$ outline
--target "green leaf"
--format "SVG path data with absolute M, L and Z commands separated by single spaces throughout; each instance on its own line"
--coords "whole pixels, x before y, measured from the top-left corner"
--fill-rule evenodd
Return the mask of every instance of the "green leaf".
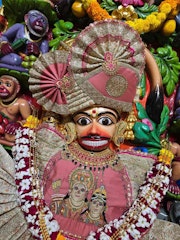
M 167 105 L 164 105 L 161 115 L 160 121 L 161 120 L 157 127 L 157 131 L 159 136 L 164 133 L 167 128 L 167 126 L 169 119 L 169 109 Z
M 151 136 L 152 136 L 154 140 L 153 143 L 154 141 L 160 144 L 160 137 L 159 139 L 160 136 L 158 134 L 157 129 L 153 129 L 155 130 L 151 131 Z
M 157 6 L 152 4 L 153 5 L 151 5 L 147 3 L 145 3 L 143 7 L 136 7 L 135 10 L 139 17 L 140 18 L 144 19 L 153 12 L 158 12 L 158 8 Z
M 64 33 L 61 29 L 57 28 L 55 28 L 52 30 L 53 36 L 54 38 L 55 36 L 55 38 L 59 36 L 60 34 Z
M 148 151 L 148 153 L 155 155 L 158 155 L 160 151 L 160 148 L 149 148 Z
M 140 81 L 141 94 L 140 97 L 143 98 L 145 96 L 146 92 L 146 76 L 147 75 L 143 74 Z
M 107 10 L 107 12 L 111 12 L 116 9 L 117 9 L 117 7 L 116 2 L 115 4 L 113 0 L 102 0 L 101 4 L 100 5 L 102 8 Z
M 168 96 L 170 96 L 174 91 L 175 87 L 175 83 L 174 82 L 170 80 L 167 84 L 166 87 L 166 91 Z
M 136 105 L 136 107 L 138 111 L 138 115 L 139 119 L 149 118 L 146 111 L 142 105 L 141 103 L 137 102 Z
M 72 22 L 66 21 L 68 22 L 65 22 L 64 26 L 66 30 L 70 30 L 73 29 L 74 26 Z
M 150 131 L 149 127 L 141 122 L 136 122 L 133 127 L 133 129 L 136 141 L 138 140 L 138 142 L 145 142 L 149 140 L 149 129 Z
M 58 47 L 59 45 L 60 40 L 61 42 L 61 37 L 60 36 L 56 38 L 51 40 L 50 42 L 49 40 L 49 46 L 52 47 Z
M 179 58 L 177 53 L 173 48 L 172 50 L 172 46 L 168 44 L 167 43 L 164 47 L 160 47 L 156 49 L 156 54 L 154 51 L 153 54 L 154 58 L 155 56 L 156 61 L 161 73 L 163 85 L 166 90 L 167 96 L 170 96 L 174 91 L 179 80 L 180 69 L 180 65 Z

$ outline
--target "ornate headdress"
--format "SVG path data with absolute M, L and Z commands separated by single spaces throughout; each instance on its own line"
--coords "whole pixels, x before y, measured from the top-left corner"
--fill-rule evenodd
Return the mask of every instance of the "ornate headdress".
M 74 184 L 79 183 L 80 183 L 86 186 L 86 190 L 88 190 L 88 191 L 93 187 L 94 181 L 93 174 L 89 171 L 84 170 L 80 169 L 77 169 L 71 173 L 69 177 L 70 187 L 72 188 Z
M 29 84 L 33 95 L 37 100 L 38 103 L 44 106 L 48 110 L 54 111 L 61 114 L 65 114 L 74 113 L 80 110 L 96 105 L 102 105 L 105 107 L 114 108 L 119 112 L 123 111 L 128 112 L 131 110 L 133 100 L 136 93 L 136 87 L 141 77 L 145 66 L 144 45 L 138 33 L 122 21 L 116 20 L 106 20 L 92 23 L 82 31 L 74 41 L 71 48 L 68 53 L 64 51 L 51 52 L 41 57 L 34 65 L 30 72 Z
M 93 193 L 92 198 L 91 196 L 91 200 L 99 199 L 104 202 L 106 203 L 106 194 L 107 196 L 106 191 L 104 187 L 105 186 L 100 186 L 100 187 L 96 189 Z

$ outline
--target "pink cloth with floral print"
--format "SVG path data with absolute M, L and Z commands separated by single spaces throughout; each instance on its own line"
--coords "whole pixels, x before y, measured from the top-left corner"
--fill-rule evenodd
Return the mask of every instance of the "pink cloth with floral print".
M 52 210 L 52 203 L 54 198 L 56 202 L 59 207 L 61 204 L 61 209 L 58 213 L 54 211 L 54 218 L 59 222 L 61 230 L 63 230 L 63 234 L 67 235 L 72 237 L 69 239 L 78 239 L 78 235 L 85 238 L 89 233 L 89 232 L 98 228 L 99 227 L 91 223 L 86 223 L 82 221 L 83 212 L 87 209 L 88 205 L 86 203 L 79 213 L 72 212 L 70 213 L 65 208 L 67 207 L 67 198 L 65 198 L 69 192 L 71 183 L 70 177 L 73 172 L 79 171 L 79 169 L 85 170 L 81 167 L 79 167 L 71 161 L 67 159 L 62 159 L 61 153 L 59 152 L 50 160 L 46 169 L 44 173 L 44 192 L 45 200 L 48 205 Z M 103 185 L 106 191 L 106 202 L 105 215 L 105 220 L 104 224 L 120 216 L 128 209 L 132 202 L 132 195 L 130 181 L 127 173 L 125 167 L 121 166 L 120 170 L 114 169 L 113 170 L 110 166 L 103 171 L 93 170 L 91 171 L 93 178 L 93 184 L 92 189 L 88 191 L 86 198 L 88 202 L 92 195 L 94 190 Z M 62 205 L 66 207 L 64 207 L 62 212 Z M 72 236 L 68 234 L 71 232 Z

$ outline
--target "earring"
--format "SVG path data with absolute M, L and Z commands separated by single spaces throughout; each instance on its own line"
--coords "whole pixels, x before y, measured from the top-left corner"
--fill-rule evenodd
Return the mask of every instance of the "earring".
M 134 140 L 135 136 L 134 137 L 133 127 L 135 123 L 137 120 L 137 118 L 136 118 L 134 110 L 132 110 L 129 114 L 129 115 L 126 120 L 127 124 L 127 127 L 125 132 L 124 135 L 125 140 Z
M 65 128 L 67 133 L 66 137 L 66 141 L 68 145 L 69 144 L 73 142 L 77 137 L 76 128 L 74 123 L 73 122 L 69 122 L 65 124 Z
M 127 125 L 127 123 L 123 121 L 119 121 L 116 125 L 115 134 L 114 134 L 112 139 L 115 145 L 119 147 L 120 144 L 124 142 L 124 133 L 126 129 Z

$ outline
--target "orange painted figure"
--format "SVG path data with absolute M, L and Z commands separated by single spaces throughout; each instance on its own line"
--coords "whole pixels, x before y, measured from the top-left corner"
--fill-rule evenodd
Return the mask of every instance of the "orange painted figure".
M 13 144 L 14 140 L 15 130 L 17 129 L 21 122 L 25 121 L 27 117 L 31 114 L 31 108 L 29 102 L 25 99 L 20 96 L 19 95 L 20 89 L 20 85 L 17 79 L 14 77 L 7 75 L 2 75 L 0 78 L 0 133 L 1 135 L 0 140 L 1 144 L 6 144 L 11 146 Z

